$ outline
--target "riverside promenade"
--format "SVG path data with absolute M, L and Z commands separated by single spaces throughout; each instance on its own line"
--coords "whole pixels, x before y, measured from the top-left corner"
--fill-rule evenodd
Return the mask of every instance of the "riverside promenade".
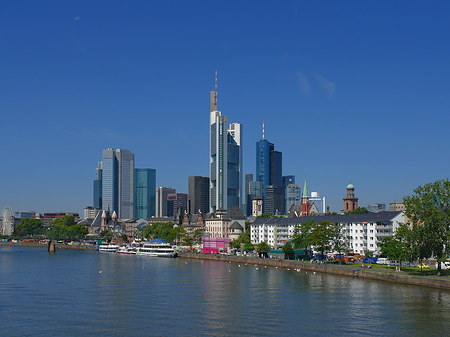
M 0 246 L 25 246 L 30 247 L 45 248 L 49 247 L 47 243 L 29 242 L 0 242 Z M 96 248 L 95 246 L 79 245 L 56 244 L 56 249 L 80 250 L 95 250 Z
M 404 284 L 428 287 L 450 290 L 450 278 L 443 276 L 429 276 L 411 275 L 404 272 L 400 272 L 380 270 L 359 268 L 348 265 L 320 264 L 303 262 L 299 261 L 256 258 L 252 258 L 241 256 L 223 255 L 194 253 L 183 253 L 178 256 L 182 258 L 208 260 L 228 262 L 243 264 L 254 264 L 274 267 L 294 269 L 301 269 L 307 271 L 311 271 L 358 278 L 375 280 L 392 282 Z

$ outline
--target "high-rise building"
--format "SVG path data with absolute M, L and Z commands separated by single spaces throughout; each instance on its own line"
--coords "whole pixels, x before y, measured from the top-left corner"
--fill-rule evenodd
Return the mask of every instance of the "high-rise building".
M 118 217 L 123 219 L 132 218 L 134 215 L 134 154 L 128 150 L 124 149 L 118 149 L 108 148 L 107 150 L 103 150 L 102 171 L 102 208 L 111 212 L 116 211 Z
M 253 180 L 253 174 L 245 174 L 244 185 L 244 195 L 242 205 L 242 209 L 243 213 L 247 216 L 250 216 L 252 211 L 251 208 L 252 207 L 251 202 L 251 197 L 249 193 L 249 185 Z
M 228 128 L 228 159 L 227 164 L 228 172 L 227 197 L 228 195 L 227 208 L 228 210 L 233 206 L 241 207 L 242 193 L 241 189 L 242 183 L 242 157 L 243 145 L 242 147 L 243 128 L 241 124 L 237 123 L 231 123 Z
M 256 181 L 262 182 L 263 188 L 268 185 L 271 185 L 271 152 L 274 148 L 274 145 L 265 139 L 262 139 L 256 143 Z
M 301 189 L 299 185 L 295 184 L 290 184 L 286 186 L 285 193 L 285 201 L 286 199 L 285 208 L 285 212 L 287 213 L 293 204 L 297 206 L 301 205 Z
M 93 191 L 93 202 L 94 208 L 102 209 L 102 162 L 98 162 L 98 167 L 96 169 L 96 179 L 94 180 Z
M 287 175 L 282 177 L 282 185 L 284 189 L 290 184 L 295 184 L 295 175 Z
M 282 186 L 268 185 L 265 188 L 265 198 L 264 205 L 265 213 L 278 214 L 285 214 L 284 192 Z
M 270 177 L 271 183 L 271 184 L 277 186 L 282 187 L 282 153 L 278 151 L 272 150 L 271 153 L 271 164 L 270 171 L 271 179 Z
M 215 90 L 210 92 L 210 212 L 215 214 L 216 210 L 221 209 L 227 209 L 232 206 L 241 206 L 242 164 L 243 128 L 241 124 L 237 123 L 233 123 L 228 127 L 227 118 L 218 111 L 217 102 L 217 71 L 216 74 L 216 82 Z
M 188 195 L 183 193 L 169 193 L 167 196 L 167 212 L 169 217 L 177 215 L 180 211 L 181 214 L 184 214 L 186 210 L 187 212 Z
M 134 200 L 135 202 L 135 206 L 134 217 L 148 219 L 155 215 L 156 195 L 156 170 L 148 168 L 137 168 L 134 175 L 135 181 L 135 196 Z
M 188 212 L 191 214 L 198 214 L 199 210 L 203 214 L 209 213 L 209 177 L 195 176 L 190 176 L 188 179 Z
M 280 187 L 283 191 L 283 204 L 281 208 L 284 210 L 284 195 L 282 173 L 282 153 L 274 150 L 274 145 L 264 138 L 264 122 L 263 124 L 263 138 L 256 143 L 256 180 L 262 183 L 263 198 L 264 202 L 264 208 L 268 204 L 265 199 L 266 186 L 273 186 Z M 266 208 L 264 212 L 270 212 Z
M 167 195 L 170 193 L 175 193 L 176 189 L 169 187 L 158 187 L 160 188 L 156 188 L 156 217 L 166 217 L 168 216 L 167 207 Z

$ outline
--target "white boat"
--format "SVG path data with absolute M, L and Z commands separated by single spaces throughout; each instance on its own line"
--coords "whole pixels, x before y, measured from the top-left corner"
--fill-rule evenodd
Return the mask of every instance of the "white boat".
M 120 247 L 120 246 L 116 244 L 112 244 L 110 243 L 108 244 L 100 244 L 98 250 L 101 252 L 116 252 Z
M 135 247 L 127 246 L 121 246 L 116 252 L 116 253 L 123 254 L 136 254 L 136 250 Z
M 143 243 L 142 246 L 137 248 L 137 250 L 136 254 L 139 255 L 157 257 L 174 257 L 176 256 L 176 252 L 172 246 L 170 244 L 166 243 L 153 243 L 147 242 L 149 243 Z

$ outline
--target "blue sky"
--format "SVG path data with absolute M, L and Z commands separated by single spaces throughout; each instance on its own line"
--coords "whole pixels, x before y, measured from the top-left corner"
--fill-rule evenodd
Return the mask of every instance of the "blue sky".
M 208 175 L 209 123 L 209 91 L 214 88 L 214 70 L 218 68 L 219 108 L 229 121 L 244 124 L 244 173 L 255 173 L 255 144 L 261 137 L 262 120 L 266 125 L 266 136 L 283 155 L 283 174 L 295 174 L 300 186 L 307 175 L 309 189 L 326 196 L 331 210 L 341 210 L 346 184 L 351 178 L 361 205 L 399 201 L 419 185 L 449 176 L 450 74 L 450 3 L 445 1 L 257 1 L 6 1 L 0 2 L 0 101 L 1 125 L 0 206 L 10 205 L 14 210 L 57 211 L 80 211 L 92 202 L 92 182 L 102 149 L 109 147 L 126 148 L 135 153 L 137 166 L 157 169 L 157 186 L 175 186 L 179 192 L 187 192 L 188 175 Z

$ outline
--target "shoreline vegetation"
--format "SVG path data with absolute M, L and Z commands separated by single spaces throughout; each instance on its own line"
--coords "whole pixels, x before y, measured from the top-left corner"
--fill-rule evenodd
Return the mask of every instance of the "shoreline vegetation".
M 45 248 L 49 247 L 47 243 L 31 242 L 0 242 L 0 246 L 25 246 L 30 247 Z M 59 244 L 55 242 L 56 244 L 56 249 L 80 250 L 95 250 L 97 246 L 89 245 L 77 245 L 63 244 Z
M 232 263 L 260 265 L 289 269 L 295 272 L 299 269 L 302 271 L 309 271 L 325 273 L 336 275 L 354 277 L 365 279 L 384 281 L 410 285 L 429 287 L 445 290 L 450 290 L 450 278 L 442 276 L 413 275 L 402 272 L 363 268 L 349 265 L 319 264 L 290 260 L 280 260 L 264 258 L 253 258 L 240 256 L 194 253 L 183 253 L 178 255 L 181 258 L 207 260 L 227 262 Z

